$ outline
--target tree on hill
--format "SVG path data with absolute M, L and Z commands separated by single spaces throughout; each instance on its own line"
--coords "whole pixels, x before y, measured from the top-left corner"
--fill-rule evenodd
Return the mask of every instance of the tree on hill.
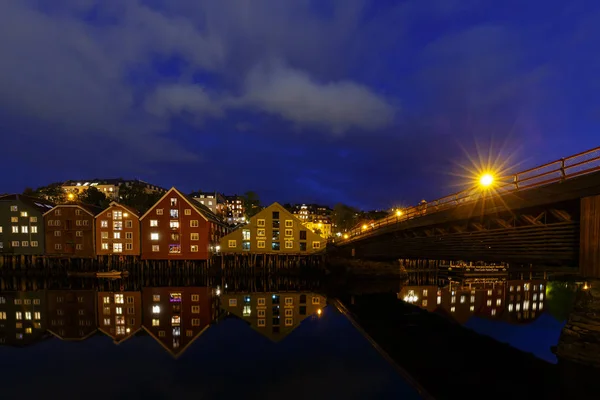
M 104 208 L 106 208 L 110 202 L 106 195 L 95 187 L 90 187 L 78 196 L 78 200 L 83 203 L 93 205 Z
M 352 228 L 355 224 L 356 225 L 359 219 L 359 211 L 354 208 L 341 203 L 337 203 L 334 208 L 332 215 L 332 221 L 338 231 L 345 231 Z
M 39 187 L 34 191 L 25 190 L 24 194 L 31 196 L 36 197 L 47 200 L 56 204 L 62 204 L 66 202 L 66 193 L 62 187 L 62 183 L 58 182 L 45 186 Z
M 247 219 L 251 218 L 259 212 L 260 212 L 261 208 L 260 204 L 260 200 L 258 196 L 255 192 L 251 191 L 247 191 L 243 196 L 244 206 L 246 214 Z
M 121 185 L 119 189 L 119 202 L 123 204 L 131 207 L 143 214 L 151 207 L 162 197 L 162 193 L 148 193 L 145 186 L 141 184 L 135 183 L 129 186 L 125 185 Z

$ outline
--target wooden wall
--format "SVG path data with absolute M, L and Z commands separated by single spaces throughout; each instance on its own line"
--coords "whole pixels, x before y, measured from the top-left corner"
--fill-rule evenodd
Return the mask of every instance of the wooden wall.
M 580 243 L 580 273 L 585 277 L 596 278 L 600 278 L 600 196 L 582 197 L 581 202 Z

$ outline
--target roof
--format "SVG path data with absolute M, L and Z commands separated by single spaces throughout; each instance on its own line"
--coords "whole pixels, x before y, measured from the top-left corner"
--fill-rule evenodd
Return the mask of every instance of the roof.
M 96 206 L 79 202 L 72 202 L 64 204 L 57 205 L 53 208 L 64 207 L 78 207 L 83 209 L 89 213 L 91 215 L 95 217 L 97 215 L 101 213 L 101 212 L 105 210 L 101 207 Z M 51 210 L 47 210 L 46 213 L 50 211 Z
M 18 201 L 28 205 L 34 208 L 37 208 L 40 212 L 44 213 L 55 207 L 55 204 L 43 199 L 38 198 L 20 194 L 11 194 L 0 197 L 0 201 Z
M 179 195 L 192 207 L 198 212 L 208 221 L 222 225 L 226 224 L 218 218 L 210 209 L 194 200 L 194 199 L 184 194 L 178 190 L 174 187 L 172 187 L 151 207 L 147 210 L 145 214 L 140 217 L 140 219 L 144 219 L 147 214 L 160 202 L 165 198 L 173 191 Z
M 134 208 L 121 203 L 119 203 L 115 201 L 114 201 L 109 204 L 109 207 L 108 207 L 96 215 L 96 219 L 101 214 L 107 211 L 113 206 L 118 206 L 123 208 L 128 211 L 135 216 L 139 218 L 140 216 L 140 212 Z

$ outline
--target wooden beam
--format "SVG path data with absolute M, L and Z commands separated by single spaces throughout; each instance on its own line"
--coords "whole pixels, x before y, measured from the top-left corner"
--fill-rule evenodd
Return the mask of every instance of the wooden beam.
M 571 222 L 572 220 L 572 216 L 567 212 L 563 210 L 554 209 L 550 209 L 551 214 L 555 216 L 559 221 L 564 222 Z
M 487 229 L 480 223 L 472 223 L 472 226 L 478 231 L 484 231 Z

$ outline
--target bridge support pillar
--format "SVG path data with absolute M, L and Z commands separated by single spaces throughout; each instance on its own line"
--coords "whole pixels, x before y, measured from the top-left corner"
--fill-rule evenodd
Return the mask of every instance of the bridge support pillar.
M 596 278 L 600 278 L 600 195 L 581 198 L 580 229 L 580 240 L 579 269 L 581 274 L 585 277 Z

